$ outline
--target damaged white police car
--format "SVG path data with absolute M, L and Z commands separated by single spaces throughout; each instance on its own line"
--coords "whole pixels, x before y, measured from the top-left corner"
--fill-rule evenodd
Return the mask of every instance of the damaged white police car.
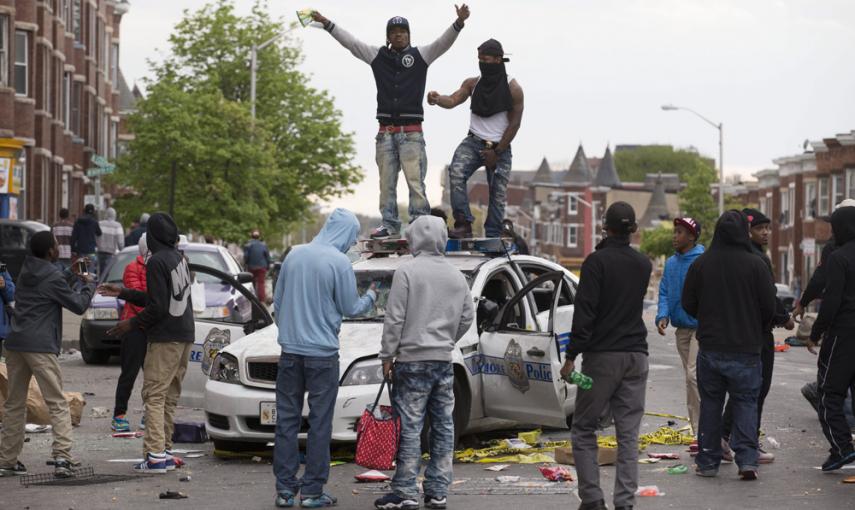
M 453 350 L 455 407 L 454 412 L 455 436 L 507 425 L 511 422 L 566 428 L 572 415 L 576 388 L 561 379 L 559 373 L 571 326 L 577 277 L 559 265 L 534 256 L 480 253 L 474 242 L 466 252 L 449 252 L 447 259 L 467 277 L 477 312 L 476 322 Z M 207 358 L 214 356 L 205 390 L 206 428 L 217 449 L 228 450 L 246 448 L 248 443 L 264 443 L 273 440 L 276 420 L 275 387 L 280 350 L 276 325 L 270 325 L 231 343 L 216 353 L 221 344 L 212 346 L 204 353 Z M 400 248 L 406 241 L 394 241 L 399 247 L 396 254 L 383 253 L 379 246 L 353 265 L 360 294 L 373 282 L 380 282 L 375 309 L 366 315 L 344 319 L 340 333 L 340 386 L 334 412 L 332 440 L 355 442 L 357 423 L 364 409 L 376 398 L 382 378 L 381 363 L 377 357 L 382 333 L 384 308 L 395 269 L 411 257 Z M 305 405 L 300 437 L 305 438 L 309 406 Z

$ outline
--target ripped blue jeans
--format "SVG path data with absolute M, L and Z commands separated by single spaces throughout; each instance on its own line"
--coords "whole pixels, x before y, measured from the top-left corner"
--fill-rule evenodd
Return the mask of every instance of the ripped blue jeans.
M 448 169 L 450 192 L 450 200 L 453 211 L 453 217 L 457 223 L 461 219 L 471 224 L 475 219 L 470 209 L 467 184 L 469 179 L 480 167 L 484 166 L 484 159 L 479 152 L 484 149 L 484 142 L 472 135 L 468 135 L 458 146 Z M 489 206 L 484 227 L 486 237 L 500 237 L 502 233 L 502 222 L 504 218 L 507 199 L 507 190 L 512 164 L 512 153 L 510 147 L 499 155 L 496 168 L 492 170 L 486 169 L 486 175 L 489 188 Z
M 397 362 L 393 369 L 392 403 L 401 420 L 401 435 L 397 458 L 396 470 L 391 487 L 396 496 L 418 500 L 419 492 L 417 481 L 422 459 L 421 434 L 426 414 L 430 421 L 429 447 L 430 459 L 426 468 L 423 486 L 425 494 L 440 498 L 446 497 L 452 478 L 452 466 L 454 443 L 454 428 L 453 417 L 454 401 L 453 386 L 454 382 L 453 365 L 448 362 Z
M 423 132 L 398 133 L 381 133 L 376 136 L 376 161 L 379 170 L 380 186 L 380 201 L 379 206 L 383 224 L 391 233 L 401 233 L 401 223 L 398 212 L 397 193 L 398 174 L 402 171 L 409 189 L 409 221 L 412 222 L 416 217 L 430 214 L 430 206 L 426 196 L 425 179 L 427 168 L 427 159 Z

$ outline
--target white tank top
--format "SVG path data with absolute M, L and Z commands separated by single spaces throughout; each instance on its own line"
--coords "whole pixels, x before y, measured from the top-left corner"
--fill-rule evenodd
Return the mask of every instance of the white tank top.
M 470 131 L 475 135 L 483 140 L 498 143 L 501 139 L 509 124 L 508 111 L 497 113 L 488 117 L 482 117 L 471 112 L 470 121 Z M 508 76 L 508 84 L 514 79 L 510 76 Z

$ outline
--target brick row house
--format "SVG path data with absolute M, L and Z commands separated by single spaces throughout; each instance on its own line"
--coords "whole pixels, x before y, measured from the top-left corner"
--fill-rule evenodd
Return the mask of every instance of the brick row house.
M 53 223 L 60 207 L 69 207 L 74 214 L 79 213 L 92 186 L 85 174 L 86 169 L 92 167 L 92 157 L 97 155 L 112 161 L 118 155 L 122 120 L 120 112 L 132 112 L 134 95 L 127 88 L 119 68 L 121 17 L 130 9 L 128 0 L 0 0 L 0 164 L 0 217 L 30 219 Z
M 776 168 L 763 170 L 754 174 L 757 185 L 733 194 L 744 203 L 758 204 L 760 210 L 774 221 L 769 250 L 777 281 L 788 285 L 796 291 L 801 291 L 818 263 L 821 250 L 831 237 L 830 224 L 822 218 L 831 214 L 835 205 L 847 198 L 855 198 L 855 130 L 849 133 L 839 135 L 811 143 L 811 149 L 801 154 L 774 159 Z

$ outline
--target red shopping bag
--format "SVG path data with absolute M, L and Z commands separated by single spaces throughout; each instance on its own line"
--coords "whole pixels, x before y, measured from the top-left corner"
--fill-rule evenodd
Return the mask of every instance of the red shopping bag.
M 400 433 L 400 417 L 396 414 L 391 406 L 378 406 L 379 399 L 388 382 L 384 379 L 373 405 L 366 408 L 359 421 L 357 428 L 357 444 L 355 458 L 355 463 L 366 468 L 380 470 L 393 470 L 398 448 Z

